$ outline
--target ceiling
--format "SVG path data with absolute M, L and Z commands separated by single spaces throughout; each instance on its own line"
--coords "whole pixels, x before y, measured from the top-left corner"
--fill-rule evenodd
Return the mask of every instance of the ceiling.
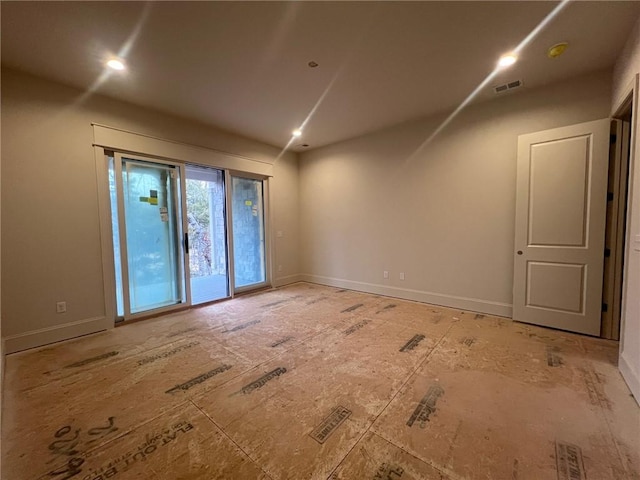
M 454 109 L 489 75 L 501 54 L 516 48 L 556 6 L 558 2 L 501 1 L 497 2 L 175 2 L 1 2 L 1 64 L 118 99 L 186 117 L 277 146 L 300 150 L 302 144 L 319 147 L 433 113 Z M 520 51 L 518 63 L 495 76 L 480 93 L 476 102 L 494 97 L 492 85 L 517 79 L 524 81 L 524 90 L 612 66 L 640 13 L 640 2 L 570 2 Z M 113 54 L 125 57 L 128 68 L 123 72 L 107 72 L 104 63 Z M 571 44 L 564 55 L 553 60 L 546 57 L 548 47 L 563 40 Z M 291 132 L 303 124 L 303 136 L 291 142 Z M 319 65 L 313 69 L 308 65 L 311 60 Z

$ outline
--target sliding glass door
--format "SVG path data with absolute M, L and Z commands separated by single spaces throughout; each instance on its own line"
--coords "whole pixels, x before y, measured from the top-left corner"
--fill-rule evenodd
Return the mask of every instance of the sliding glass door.
M 179 166 L 117 155 L 110 160 L 110 181 L 114 251 L 116 263 L 117 314 L 126 318 L 139 313 L 184 303 L 185 299 L 183 254 L 181 236 L 181 224 L 179 187 L 180 171 Z
M 116 318 L 125 320 L 190 305 L 196 305 L 229 297 L 234 292 L 244 291 L 268 285 L 268 268 L 265 226 L 265 180 L 232 174 L 228 171 L 214 168 L 108 152 L 107 157 L 115 288 Z
M 224 298 L 229 296 L 227 256 L 227 245 L 224 172 L 218 169 L 186 165 L 186 212 L 188 239 L 189 279 L 191 295 L 191 303 L 195 305 Z
M 136 161 L 124 158 L 123 164 L 124 214 L 126 230 L 126 241 L 129 301 L 131 313 L 136 313 L 183 302 L 183 291 L 181 279 L 182 268 L 179 230 L 179 219 L 177 215 L 177 186 L 178 168 L 171 166 Z
M 264 217 L 264 195 L 263 180 L 236 176 L 232 176 L 232 192 L 231 190 L 234 272 L 234 282 L 236 291 L 260 286 L 267 283 L 266 268 L 265 226 Z

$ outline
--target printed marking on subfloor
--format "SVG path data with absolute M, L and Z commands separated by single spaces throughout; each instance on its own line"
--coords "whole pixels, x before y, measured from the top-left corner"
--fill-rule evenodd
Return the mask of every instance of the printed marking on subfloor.
M 579 446 L 567 443 L 556 441 L 556 462 L 557 466 L 558 480 L 586 480 L 586 475 L 581 449 Z
M 166 336 L 168 338 L 170 338 L 178 336 L 198 330 L 198 327 L 192 327 L 171 333 Z
M 285 300 L 281 300 L 277 301 L 261 306 L 261 308 L 268 308 L 276 306 L 287 302 L 289 300 L 287 299 L 283 299 Z
M 397 307 L 397 305 L 395 304 L 389 304 L 384 307 L 376 312 L 376 314 L 384 313 L 384 312 L 388 311 Z
M 152 363 L 158 360 L 170 357 L 190 348 L 191 348 L 200 344 L 198 341 L 194 341 L 187 344 L 176 347 L 172 349 L 167 350 L 157 354 L 149 356 L 143 358 L 136 363 L 140 366 L 147 364 Z
M 393 480 L 402 477 L 404 473 L 404 469 L 402 467 L 389 463 L 384 462 L 380 465 L 377 470 L 375 474 L 372 478 L 372 480 Z
M 288 298 L 269 303 L 261 306 L 260 308 L 269 308 L 283 304 L 288 302 L 302 297 L 302 295 L 297 295 Z
M 295 337 L 289 336 L 277 340 L 269 346 L 272 348 L 274 348 L 279 346 L 283 344 L 288 342 L 294 338 Z
M 477 340 L 476 337 L 463 337 L 460 341 L 460 343 L 466 345 L 467 347 L 471 347 L 476 341 Z
M 365 305 L 361 303 L 358 304 L 354 305 L 345 309 L 340 312 L 343 313 L 347 313 L 352 312 L 361 307 Z
M 558 367 L 564 364 L 563 357 L 559 353 L 560 349 L 557 347 L 553 347 L 551 348 L 547 348 L 547 362 L 548 366 L 553 367 Z
M 119 429 L 115 424 L 115 417 L 111 416 L 106 421 L 106 425 L 98 425 L 87 429 L 72 423 L 65 425 L 57 430 L 53 435 L 53 441 L 49 444 L 48 449 L 52 457 L 47 463 L 60 462 L 59 464 L 47 473 L 48 478 L 70 478 L 82 473 L 82 467 L 85 462 L 86 451 L 93 447 L 95 443 L 101 441 Z
M 353 325 L 346 330 L 344 331 L 345 335 L 349 335 L 355 332 L 371 322 L 371 320 L 367 319 L 365 319 Z
M 513 465 L 512 468 L 512 480 L 518 480 L 519 476 L 519 463 L 518 459 L 514 459 Z
M 117 351 L 112 351 L 100 355 L 88 358 L 66 366 L 63 368 L 74 368 L 82 366 L 112 357 L 117 355 L 120 353 Z
M 266 383 L 273 379 L 278 377 L 283 374 L 287 372 L 287 369 L 283 367 L 279 367 L 271 371 L 260 377 L 254 381 L 242 387 L 241 392 L 244 394 L 249 394 L 255 390 L 262 388 Z
M 223 365 L 200 375 L 174 387 L 164 392 L 170 394 L 181 390 L 185 391 L 221 373 L 233 367 L 224 363 Z
M 195 428 L 189 421 L 180 421 L 157 432 L 150 432 L 145 435 L 144 440 L 140 439 L 138 445 L 134 448 L 103 463 L 98 467 L 89 469 L 87 475 L 80 478 L 93 480 L 106 479 L 115 477 L 118 473 L 122 473 L 128 470 L 138 462 L 146 462 L 158 449 L 162 450 L 166 446 L 177 440 Z M 59 479 L 68 478 L 72 478 L 68 476 Z
M 401 347 L 399 351 L 401 352 L 405 352 L 410 351 L 417 347 L 420 342 L 425 339 L 425 335 L 420 334 L 416 334 L 402 347 Z
M 309 435 L 320 444 L 323 444 L 332 433 L 353 413 L 347 408 L 342 406 L 338 406 L 331 412 L 329 416 L 324 419 Z
M 436 410 L 436 403 L 439 397 L 444 394 L 444 389 L 439 385 L 432 385 L 429 389 L 427 393 L 422 399 L 407 422 L 406 423 L 407 426 L 412 427 L 416 421 L 420 421 L 420 428 L 425 428 L 428 421 L 430 421 L 430 417 Z
M 319 298 L 311 300 L 306 303 L 306 305 L 312 305 L 317 303 L 323 301 L 327 300 L 329 297 L 323 296 L 319 297 Z
M 261 320 L 253 320 L 236 326 L 228 330 L 225 331 L 228 332 L 234 332 L 245 329 L 249 327 L 257 324 L 261 322 Z
M 577 368 L 582 377 L 588 393 L 591 404 L 609 410 L 612 408 L 611 403 L 605 392 L 601 380 L 591 364 L 587 363 L 583 367 Z

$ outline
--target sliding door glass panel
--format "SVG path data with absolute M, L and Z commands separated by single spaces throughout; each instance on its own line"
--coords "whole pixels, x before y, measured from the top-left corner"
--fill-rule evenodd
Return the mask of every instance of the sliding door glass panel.
M 233 176 L 232 181 L 232 216 L 234 272 L 235 287 L 239 288 L 266 283 L 265 252 L 264 212 L 263 205 L 263 181 Z
M 191 303 L 195 305 L 228 297 L 229 293 L 227 271 L 227 242 L 225 212 L 225 195 L 224 172 L 216 169 L 186 165 L 186 202 L 189 246 L 188 250 L 189 272 L 191 292 Z
M 177 169 L 171 166 L 123 159 L 123 185 L 130 312 L 137 313 L 182 302 L 179 231 L 179 222 L 176 214 L 177 200 Z
M 116 300 L 116 313 L 118 318 L 122 319 L 124 316 L 124 309 L 123 286 L 121 256 L 120 235 L 117 196 L 116 176 L 115 159 L 111 155 L 108 159 L 108 176 L 110 200 L 112 236 L 115 272 Z

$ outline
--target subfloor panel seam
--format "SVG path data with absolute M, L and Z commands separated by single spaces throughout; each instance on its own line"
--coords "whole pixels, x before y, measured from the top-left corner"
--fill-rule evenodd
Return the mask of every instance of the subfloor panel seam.
M 371 431 L 372 427 L 389 406 L 404 388 L 417 373 L 423 365 L 427 363 L 433 353 L 447 336 L 455 324 L 453 322 L 431 350 L 425 357 L 414 369 L 407 377 L 407 378 L 392 396 L 385 406 L 381 410 L 370 424 L 358 438 L 352 447 L 334 469 L 330 473 L 328 480 L 344 462 L 345 460 L 369 431 Z
M 439 473 L 447 475 L 453 480 L 465 480 L 465 478 L 457 474 L 453 471 L 430 460 L 421 458 L 421 457 L 414 453 L 395 443 L 378 432 L 372 430 L 371 433 L 387 443 L 397 448 L 406 454 L 427 465 L 437 470 Z
M 205 410 L 200 407 L 194 402 L 191 399 L 190 401 L 217 429 L 231 442 L 255 465 L 271 480 L 273 480 L 273 478 L 265 469 L 228 434 Z

